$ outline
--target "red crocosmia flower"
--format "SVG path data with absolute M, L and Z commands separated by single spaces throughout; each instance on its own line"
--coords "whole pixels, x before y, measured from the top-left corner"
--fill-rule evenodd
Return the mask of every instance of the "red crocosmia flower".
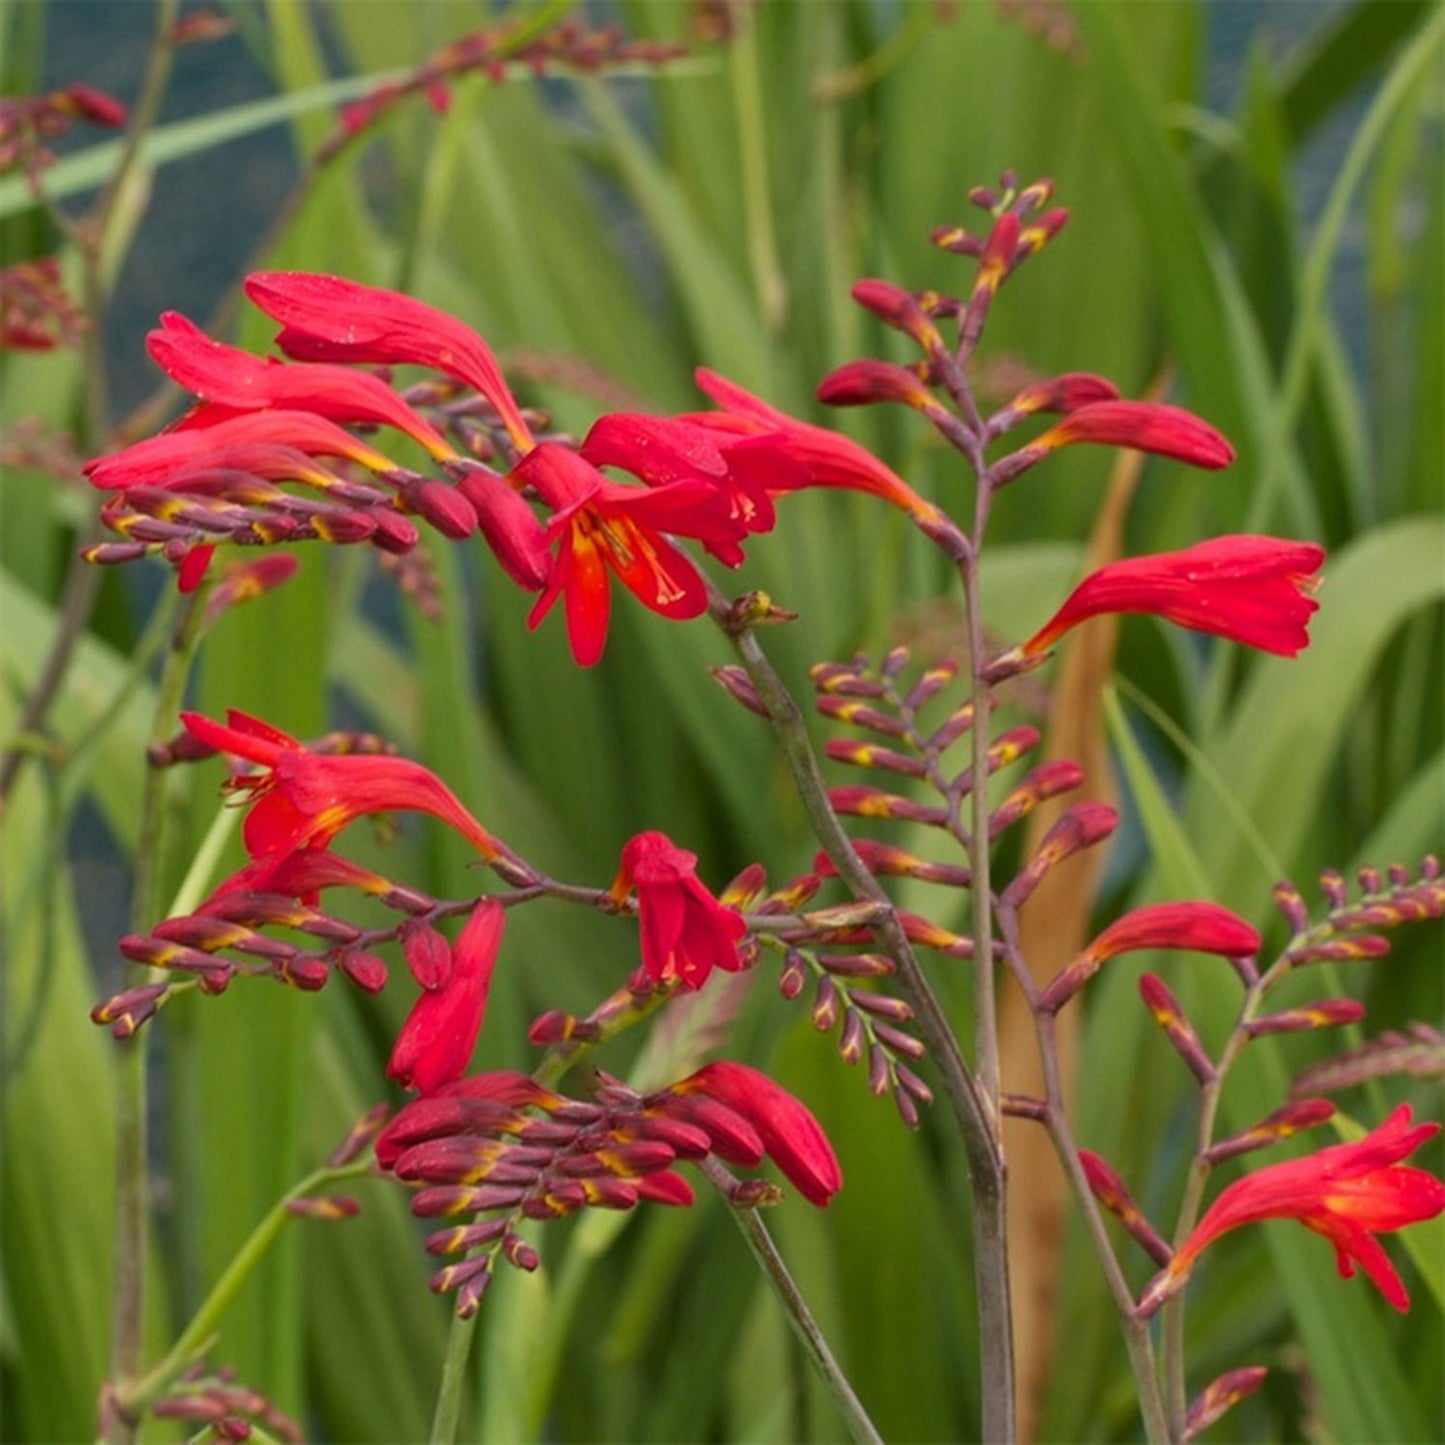
M 737 428 L 736 416 L 761 426 L 754 438 L 741 438 L 726 450 L 732 474 L 774 496 L 812 486 L 837 487 L 869 493 L 905 510 L 926 529 L 948 524 L 944 514 L 917 494 L 885 464 L 851 439 L 829 430 L 797 420 L 776 409 L 738 385 L 704 368 L 694 373 L 700 389 L 729 414 L 725 427 Z M 705 423 L 706 413 L 692 419 Z
M 610 615 L 609 569 L 650 609 L 674 620 L 699 616 L 708 606 L 705 585 L 695 566 L 664 534 L 673 532 L 709 544 L 739 540 L 744 530 L 732 517 L 728 496 L 709 480 L 682 481 L 654 489 L 611 484 L 596 468 L 568 448 L 555 443 L 541 443 L 525 456 L 510 475 L 521 485 L 531 485 L 555 511 L 546 531 L 559 546 L 546 587 L 528 618 L 529 627 L 536 627 L 563 594 L 569 639 L 577 664 L 590 667 L 602 657 Z
M 1184 1284 L 1200 1252 L 1221 1235 L 1242 1225 L 1277 1218 L 1294 1218 L 1334 1244 L 1340 1276 L 1350 1278 L 1357 1264 L 1396 1310 L 1408 1310 L 1410 1296 L 1375 1235 L 1436 1217 L 1445 1210 L 1445 1183 L 1422 1170 L 1396 1165 L 1441 1129 L 1438 1123 L 1413 1124 L 1410 1106 L 1402 1105 L 1380 1126 L 1357 1142 L 1331 1146 L 1305 1157 L 1266 1167 L 1237 1181 L 1222 1192 L 1140 1301 L 1140 1314 L 1148 1314 Z
M 728 414 L 714 412 L 702 417 L 659 417 L 633 413 L 611 413 L 597 419 L 581 446 L 579 455 L 596 466 L 612 465 L 626 469 L 652 488 L 703 478 L 722 490 L 728 499 L 731 516 L 742 532 L 753 534 L 769 532 L 775 524 L 775 509 L 766 491 L 747 478 L 734 475 L 727 460 L 727 445 L 738 437 L 756 434 L 754 425 L 740 418 L 737 430 L 709 423 Z M 727 566 L 739 566 L 743 559 L 742 545 L 736 539 L 705 539 L 703 546 Z
M 1024 657 L 1047 650 L 1068 630 L 1095 614 L 1129 612 L 1152 613 L 1184 627 L 1225 637 L 1276 655 L 1295 657 L 1308 643 L 1307 623 L 1318 606 L 1309 595 L 1315 588 L 1325 552 L 1317 545 L 1263 536 L 1239 535 L 1213 539 L 1179 551 L 1123 560 L 1104 567 L 1086 577 L 1051 620 L 1018 650 Z
M 399 293 L 324 274 L 292 272 L 260 272 L 248 277 L 244 286 L 252 302 L 283 326 L 276 342 L 288 355 L 302 360 L 421 365 L 434 368 L 477 390 L 495 409 L 518 450 L 528 451 L 536 443 L 486 341 L 449 314 Z
M 1174 458 L 1206 469 L 1221 469 L 1234 461 L 1235 450 L 1219 432 L 1186 410 L 1164 404 L 1122 400 L 1106 400 L 1084 405 L 1070 412 L 1064 420 L 1037 438 L 1031 447 L 1049 451 L 1064 445 L 1083 442 L 1126 447 Z
M 490 862 L 507 855 L 507 850 L 479 824 L 444 783 L 420 764 L 398 757 L 366 754 L 317 754 L 283 732 L 242 712 L 230 710 L 227 725 L 194 713 L 180 714 L 188 733 L 211 747 L 258 765 L 263 771 L 237 776 L 228 786 L 251 795 L 255 801 L 245 821 L 243 836 L 248 853 L 257 860 L 303 848 L 321 848 L 359 817 L 394 811 L 421 811 L 443 820 L 461 834 Z
M 103 490 L 124 490 L 135 485 L 164 485 L 179 474 L 212 467 L 238 468 L 274 480 L 314 481 L 311 468 L 293 471 L 298 459 L 304 464 L 308 456 L 346 457 L 377 473 L 390 470 L 396 465 L 391 458 L 355 437 L 334 422 L 312 413 L 282 410 L 252 412 L 234 416 L 202 428 L 175 429 L 138 442 L 118 452 L 93 458 L 82 469 L 93 486 Z
M 1193 950 L 1235 958 L 1257 955 L 1262 943 L 1258 931 L 1229 910 L 1212 903 L 1195 901 L 1146 905 L 1127 913 L 1103 930 L 1084 951 L 1099 964 L 1124 952 L 1157 949 Z
M 161 316 L 161 328 L 148 333 L 147 348 L 153 360 L 178 384 L 209 403 L 190 419 L 194 426 L 237 413 L 274 409 L 310 412 L 338 422 L 387 424 L 409 435 L 438 460 L 452 459 L 457 453 L 440 434 L 376 375 L 324 363 L 288 364 L 257 356 L 214 340 L 181 314 L 169 311 Z
M 750 1123 L 762 1140 L 767 1153 L 804 1197 L 817 1206 L 825 1206 L 842 1185 L 842 1173 L 832 1147 L 817 1120 L 797 1098 L 761 1072 L 736 1062 L 712 1062 L 672 1088 L 673 1093 L 700 1093 L 726 1105 Z
M 483 1020 L 491 979 L 503 932 L 505 912 L 495 899 L 485 898 L 477 905 L 463 927 L 452 950 L 451 972 L 439 988 L 422 992 L 399 1033 L 387 1067 L 387 1076 L 424 1095 L 461 1077 L 469 1063 Z
M 741 915 L 719 903 L 696 876 L 697 855 L 674 845 L 663 833 L 649 830 L 632 838 L 623 848 L 620 867 L 610 892 L 619 901 L 637 889 L 643 971 L 654 982 L 678 981 L 686 988 L 699 989 L 715 967 L 735 973 L 743 966 L 736 945 L 747 930 Z

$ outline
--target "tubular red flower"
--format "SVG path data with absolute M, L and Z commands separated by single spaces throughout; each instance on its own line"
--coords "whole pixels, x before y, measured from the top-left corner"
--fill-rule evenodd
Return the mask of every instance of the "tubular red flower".
M 1357 1142 L 1328 1147 L 1308 1156 L 1264 1168 L 1226 1187 L 1139 1302 L 1140 1314 L 1148 1314 L 1184 1284 L 1200 1252 L 1223 1234 L 1242 1225 L 1275 1218 L 1294 1218 L 1332 1243 L 1340 1276 L 1349 1279 L 1358 1265 L 1396 1310 L 1408 1310 L 1410 1296 L 1375 1235 L 1435 1217 L 1445 1210 L 1445 1183 L 1422 1170 L 1396 1165 L 1441 1129 L 1438 1123 L 1413 1124 L 1410 1105 L 1401 1105 L 1383 1124 Z
M 655 983 L 677 980 L 688 989 L 700 988 L 715 967 L 734 973 L 743 967 L 736 945 L 747 929 L 741 915 L 719 903 L 696 876 L 697 855 L 676 846 L 661 832 L 647 831 L 632 838 L 623 849 L 619 871 L 610 891 L 619 901 L 637 889 L 643 971 Z
M 1308 644 L 1307 623 L 1319 605 L 1310 598 L 1325 554 L 1318 545 L 1263 536 L 1239 535 L 1213 539 L 1179 551 L 1129 559 L 1103 567 L 1083 580 L 1051 620 L 1018 650 L 1025 657 L 1047 650 L 1063 634 L 1086 619 L 1103 613 L 1148 612 L 1190 629 L 1218 635 L 1278 655 L 1294 657 Z
M 454 458 L 456 452 L 437 431 L 376 376 L 344 367 L 319 363 L 287 364 L 259 357 L 213 340 L 180 313 L 168 312 L 161 316 L 161 328 L 148 333 L 147 348 L 153 359 L 175 382 L 211 404 L 200 417 L 218 407 L 222 414 L 260 410 L 301 410 L 339 421 L 387 424 L 409 435 L 438 460 Z
M 312 752 L 290 736 L 242 712 L 231 710 L 225 725 L 195 713 L 182 713 L 181 720 L 189 733 L 211 747 L 258 765 L 263 771 L 234 778 L 230 787 L 250 794 L 255 799 L 242 833 L 252 859 L 270 858 L 304 848 L 320 849 L 357 818 L 392 811 L 422 811 L 438 818 L 462 834 L 489 862 L 508 855 L 506 849 L 472 816 L 446 785 L 426 768 L 410 760 L 389 756 L 354 754 L 325 755 Z
M 1059 972 L 1039 997 L 1040 1008 L 1056 1009 L 1078 992 L 1106 961 L 1124 952 L 1163 949 L 1205 952 L 1233 959 L 1253 957 L 1261 947 L 1261 937 L 1254 928 L 1224 907 L 1208 902 L 1172 902 L 1144 906 L 1123 915 L 1098 935 L 1088 947 Z
M 1064 420 L 1037 438 L 1031 447 L 1047 451 L 1078 442 L 1120 446 L 1171 457 L 1202 468 L 1221 469 L 1234 460 L 1235 450 L 1218 431 L 1186 410 L 1165 404 L 1122 400 L 1105 400 L 1084 405 L 1072 410 Z
M 704 368 L 694 373 L 700 389 L 729 414 L 762 427 L 752 438 L 743 437 L 726 450 L 732 473 L 774 496 L 812 486 L 836 487 L 866 492 L 903 509 L 927 530 L 949 525 L 945 514 L 922 498 L 885 464 L 851 439 L 829 430 L 797 420 L 772 407 L 742 387 Z
M 596 664 L 604 649 L 610 615 L 609 568 L 647 608 L 671 619 L 698 617 L 707 607 L 706 587 L 695 566 L 663 533 L 693 537 L 707 544 L 739 541 L 744 529 L 733 519 L 727 494 L 708 480 L 680 481 L 656 489 L 614 485 L 587 461 L 559 443 L 541 443 L 528 453 L 511 473 L 519 484 L 531 484 L 555 512 L 546 530 L 559 546 L 546 587 L 529 615 L 528 626 L 536 628 L 560 596 L 564 596 L 568 635 L 575 659 L 581 667 Z
M 831 1145 L 814 1115 L 794 1096 L 761 1072 L 740 1064 L 723 1061 L 711 1063 L 673 1087 L 677 1093 L 702 1093 L 742 1115 L 756 1130 L 768 1154 L 804 1197 L 817 1206 L 825 1206 L 842 1185 L 842 1173 Z
M 424 1095 L 461 1077 L 468 1064 L 483 1022 L 490 983 L 504 928 L 505 912 L 496 899 L 484 898 L 474 909 L 452 948 L 451 972 L 438 989 L 422 992 L 399 1033 L 387 1067 L 388 1076 Z
M 716 424 L 729 414 L 715 413 L 673 417 L 659 417 L 633 413 L 610 413 L 596 420 L 580 448 L 580 455 L 595 466 L 611 465 L 624 468 L 652 488 L 702 478 L 711 482 L 727 496 L 731 516 L 741 533 L 765 533 L 775 526 L 775 510 L 767 492 L 747 478 L 733 474 L 726 453 L 733 440 L 755 434 L 756 425 L 743 418 L 729 418 L 726 423 Z M 725 565 L 738 566 L 744 558 L 739 541 L 711 539 L 702 544 Z
M 1256 955 L 1261 947 L 1261 936 L 1253 927 L 1227 909 L 1208 901 L 1150 904 L 1128 912 L 1103 930 L 1088 947 L 1085 953 L 1100 963 L 1123 952 L 1156 949 L 1193 950 L 1234 958 Z
M 386 455 L 348 433 L 336 423 L 313 413 L 285 410 L 250 412 L 220 420 L 203 428 L 179 428 L 138 442 L 118 452 L 93 458 L 82 469 L 93 486 L 103 490 L 124 490 L 135 485 L 165 485 L 180 473 L 207 467 L 233 467 L 275 480 L 297 480 L 325 486 L 329 474 L 293 468 L 311 456 L 343 457 L 376 472 L 391 470 L 397 465 Z
M 259 272 L 248 276 L 244 287 L 253 303 L 283 326 L 277 344 L 289 355 L 298 359 L 390 364 L 409 363 L 434 368 L 477 390 L 495 408 L 515 446 L 525 453 L 536 443 L 487 343 L 473 330 L 443 311 L 399 293 L 324 274 L 296 272 Z

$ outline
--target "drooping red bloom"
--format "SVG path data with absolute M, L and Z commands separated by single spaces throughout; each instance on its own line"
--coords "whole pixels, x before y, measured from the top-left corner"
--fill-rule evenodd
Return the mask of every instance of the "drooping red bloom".
M 261 410 L 294 410 L 313 413 L 342 423 L 389 424 L 413 438 L 438 460 L 452 459 L 457 454 L 444 438 L 377 376 L 343 366 L 306 362 L 289 364 L 260 357 L 214 340 L 180 313 L 162 313 L 160 328 L 149 333 L 146 346 L 153 360 L 179 385 L 203 398 L 208 405 L 190 419 L 188 426 L 207 425 L 228 415 Z
M 489 347 L 479 335 L 447 313 L 399 293 L 324 274 L 293 272 L 257 272 L 248 277 L 244 286 L 252 302 L 283 326 L 276 343 L 289 355 L 300 360 L 392 364 L 416 364 L 434 368 L 472 387 L 493 405 L 518 450 L 527 451 L 536 443 Z
M 230 787 L 250 794 L 255 801 L 244 823 L 243 835 L 248 854 L 258 860 L 306 848 L 320 849 L 357 818 L 392 811 L 422 811 L 438 818 L 464 836 L 489 862 L 508 855 L 506 848 L 479 823 L 441 780 L 417 762 L 392 756 L 361 754 L 318 754 L 290 736 L 242 712 L 230 710 L 227 725 L 191 712 L 180 715 L 188 732 L 207 745 L 258 765 L 263 771 L 235 777 Z
M 747 930 L 740 914 L 720 903 L 696 877 L 697 855 L 674 845 L 663 833 L 649 830 L 632 838 L 623 849 L 619 871 L 610 891 L 619 901 L 637 889 L 643 971 L 653 982 L 679 981 L 685 988 L 700 988 L 715 967 L 735 973 L 743 966 L 736 945 Z
M 611 483 L 596 467 L 558 443 L 539 443 L 510 474 L 521 485 L 531 485 L 554 511 L 546 533 L 559 546 L 548 582 L 529 617 L 529 626 L 536 627 L 560 597 L 564 597 L 568 634 L 575 659 L 581 667 L 596 664 L 604 650 L 610 615 L 610 570 L 646 607 L 671 619 L 699 617 L 707 605 L 706 587 L 694 564 L 663 534 L 670 533 L 694 538 L 708 545 L 739 541 L 745 530 L 733 517 L 727 493 L 708 480 L 680 481 L 656 488 L 629 487 Z
M 823 1207 L 842 1186 L 842 1174 L 837 1158 L 821 1126 L 811 1112 L 791 1093 L 759 1071 L 735 1062 L 717 1061 L 704 1067 L 668 1091 L 677 1094 L 701 1094 L 726 1106 L 744 1118 L 757 1133 L 767 1153 L 804 1197 L 814 1204 Z
M 492 974 L 503 934 L 505 911 L 495 899 L 485 898 L 475 907 L 451 951 L 451 969 L 441 987 L 422 991 L 398 1035 L 386 1070 L 388 1076 L 424 1095 L 463 1076 L 482 1026 Z
M 1075 625 L 1098 614 L 1129 612 L 1152 613 L 1184 627 L 1224 637 L 1278 655 L 1295 657 L 1308 643 L 1307 624 L 1318 605 L 1311 597 L 1325 553 L 1318 545 L 1263 536 L 1237 535 L 1216 538 L 1179 551 L 1128 559 L 1101 568 L 1084 579 L 1049 622 L 1018 650 L 1025 657 L 1043 652 Z
M 1334 1244 L 1339 1275 L 1349 1279 L 1358 1265 L 1396 1310 L 1408 1310 L 1410 1296 L 1376 1236 L 1445 1213 L 1445 1183 L 1420 1169 L 1396 1166 L 1440 1129 L 1438 1122 L 1413 1125 L 1410 1105 L 1401 1105 L 1384 1123 L 1359 1141 L 1328 1147 L 1306 1157 L 1263 1168 L 1226 1187 L 1139 1302 L 1140 1314 L 1149 1314 L 1183 1285 L 1201 1251 L 1223 1234 L 1242 1225 L 1277 1218 L 1294 1218 Z

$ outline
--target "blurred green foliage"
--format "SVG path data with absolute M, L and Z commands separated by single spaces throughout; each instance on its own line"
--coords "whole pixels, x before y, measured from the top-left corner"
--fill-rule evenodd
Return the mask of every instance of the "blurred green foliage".
M 1110 875 L 1116 899 L 1206 892 L 1266 926 L 1275 877 L 1417 858 L 1442 843 L 1442 594 L 1445 584 L 1441 11 L 1426 3 L 1291 6 L 1287 52 L 1259 40 L 1226 107 L 1201 98 L 1207 5 L 816 2 L 736 7 L 737 35 L 676 67 L 624 78 L 461 80 L 445 116 L 413 102 L 318 177 L 257 261 L 404 288 L 469 320 L 511 362 L 521 392 L 579 434 L 603 405 L 598 380 L 660 410 L 697 406 L 690 370 L 705 363 L 801 415 L 821 375 L 854 355 L 904 355 L 846 293 L 865 274 L 947 291 L 969 272 L 927 243 L 932 225 L 967 221 L 966 190 L 1003 172 L 1054 177 L 1071 225 L 1003 291 L 983 346 L 992 364 L 1103 372 L 1134 396 L 1167 367 L 1178 399 L 1230 434 L 1241 460 L 1221 477 L 1151 461 L 1128 531 L 1135 552 L 1243 529 L 1320 537 L 1331 553 L 1312 650 L 1296 663 L 1251 658 L 1137 621 L 1123 627 L 1114 738 L 1128 783 L 1132 849 Z M 813 845 L 765 729 L 707 679 L 725 649 L 703 623 L 673 626 L 622 601 L 604 664 L 585 674 L 571 664 L 557 618 L 530 634 L 520 598 L 478 554 L 433 548 L 445 620 L 420 618 L 364 558 L 306 549 L 297 580 L 221 622 L 207 642 L 193 698 L 205 711 L 240 705 L 302 736 L 344 719 L 377 729 L 441 773 L 497 833 L 557 875 L 602 884 L 631 832 L 657 826 L 698 852 L 714 884 L 759 857 L 777 880 L 806 865 Z M 26 770 L 4 816 L 5 945 L 0 1427 L 7 1439 L 87 1438 L 108 1357 L 111 1187 L 110 1043 L 85 1013 L 118 979 L 104 881 L 133 851 L 150 683 L 133 661 L 156 589 L 113 575 L 47 722 L 52 746 Z M 542 1276 L 501 1278 L 485 1304 L 475 1359 L 477 1439 L 836 1440 L 841 1429 L 719 1206 L 546 1230 Z M 761 979 L 729 1044 L 809 1100 L 837 1144 L 849 1185 L 826 1215 L 791 1200 L 774 1214 L 781 1242 L 880 1429 L 891 1440 L 966 1439 L 976 1412 L 974 1325 L 957 1141 L 943 1118 L 913 1137 Z M 155 1033 L 154 1347 L 189 1313 L 258 1219 L 382 1091 L 381 1063 L 405 1000 L 254 988 L 173 1007 Z M 215 1354 L 325 1439 L 404 1440 L 425 1436 L 448 1322 L 402 1198 L 378 1181 L 350 1224 L 297 1223 L 229 1312 Z M 1440 1273 L 1401 1320 L 1298 1229 L 1236 1235 L 1200 1280 L 1190 1328 L 1197 1383 L 1244 1362 L 1271 1364 L 1271 1386 L 1219 1426 L 1217 1438 L 1439 1439 Z M 732 586 L 763 587 L 802 617 L 767 640 L 798 688 L 807 663 L 914 638 L 922 649 L 951 644 L 948 580 L 918 538 L 866 501 L 834 494 L 794 498 Z M 288 121 L 301 162 L 330 128 L 333 105 L 488 21 L 475 3 L 268 3 L 238 10 L 242 37 L 276 97 L 162 126 L 143 179 L 162 199 L 171 158 L 205 156 L 223 135 Z M 1149 1209 L 1166 1209 L 1178 1189 L 1192 1088 L 1132 995 L 1138 968 L 1115 967 L 1092 990 L 1078 1106 L 1080 1140 L 1111 1157 Z M 7 739 L 47 657 L 89 494 L 12 459 L 5 472 L 0 550 L 0 715 Z M 1000 498 L 986 578 L 988 625 L 1000 639 L 1026 635 L 1070 580 L 1109 465 L 1100 453 L 1059 457 Z M 526 1066 L 525 1022 L 547 1007 L 586 1009 L 626 975 L 634 946 L 625 926 L 551 906 L 515 914 L 479 1055 L 491 1066 Z M 1046 1438 L 1130 1438 L 1139 1430 L 1110 1305 L 1081 1239 L 1071 1240 Z M 1423 929 L 1344 982 L 1370 1004 L 1371 1029 L 1442 1016 L 1441 936 Z M 77 429 L 84 381 L 74 353 L 2 358 L 3 420 Z M 945 505 L 966 500 L 956 462 L 908 416 L 831 417 Z M 385 852 L 388 873 L 443 894 L 467 888 L 466 856 L 437 830 L 408 825 Z M 1225 1098 L 1231 1127 L 1246 1125 L 1318 1049 L 1309 1039 L 1277 1049 Z M 34 87 L 47 27 L 67 10 L 20 4 L 7 16 L 6 93 Z M 214 768 L 181 780 L 167 897 L 215 814 Z M 14 181 L 0 187 L 5 262 L 62 245 Z M 717 6 L 626 0 L 614 12 L 631 35 L 681 40 Z M 1227 1027 L 1234 997 L 1220 969 L 1178 985 L 1207 1036 Z M 114 150 L 67 155 L 50 175 L 57 194 L 96 183 Z M 138 258 L 163 291 L 166 247 Z M 1416 1104 L 1438 1115 L 1440 1086 L 1419 1083 Z M 260 349 L 267 330 L 249 316 L 238 339 Z M 1325 198 L 1301 205 L 1304 164 Z M 1348 1102 L 1373 1121 L 1382 1097 Z

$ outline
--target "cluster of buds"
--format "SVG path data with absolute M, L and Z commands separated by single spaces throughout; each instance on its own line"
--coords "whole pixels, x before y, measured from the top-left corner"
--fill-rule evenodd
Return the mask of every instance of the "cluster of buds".
M 1297 886 L 1285 881 L 1274 889 L 1274 903 L 1293 932 L 1283 956 L 1293 968 L 1321 961 L 1347 961 L 1382 957 L 1389 952 L 1390 941 L 1376 930 L 1391 929 L 1410 922 L 1438 919 L 1445 915 L 1445 884 L 1439 859 L 1427 854 L 1413 878 L 1406 865 L 1391 865 L 1384 874 L 1372 867 L 1361 868 L 1357 875 L 1359 897 L 1352 902 L 1345 877 L 1332 869 L 1320 876 L 1319 885 L 1327 910 L 1321 922 L 1311 925 L 1308 907 Z
M 245 1442 L 256 1436 L 290 1445 L 300 1445 L 305 1437 L 300 1425 L 259 1392 L 238 1382 L 232 1367 L 215 1368 L 202 1361 L 192 1366 L 168 1386 L 163 1396 L 147 1406 L 146 1413 L 155 1419 L 176 1421 L 193 1433 L 191 1438 L 210 1438 L 227 1442 Z M 124 1432 L 116 1428 L 123 1423 L 132 1428 L 138 1423 L 109 1386 L 102 1394 L 100 1409 L 101 1434 L 108 1439 Z
M 910 686 L 902 681 L 910 659 L 907 648 L 898 647 L 876 667 L 861 657 L 849 663 L 818 664 L 812 671 L 818 710 L 826 717 L 867 731 L 880 740 L 831 739 L 825 743 L 826 755 L 835 761 L 887 774 L 899 781 L 888 786 L 844 785 L 830 789 L 830 802 L 839 815 L 920 824 L 943 832 L 965 847 L 969 839 L 963 804 L 981 784 L 970 765 L 957 770 L 946 760 L 950 749 L 975 727 L 975 707 L 972 701 L 953 707 L 939 723 L 924 723 L 921 713 L 955 679 L 956 667 L 950 660 L 924 669 Z M 1118 820 L 1111 808 L 1085 802 L 1067 811 L 1004 892 L 1010 905 L 1019 907 L 1050 869 L 1072 853 L 1107 836 Z M 1033 812 L 1040 803 L 1078 788 L 1084 779 L 1081 767 L 1066 759 L 1037 764 L 989 811 L 989 842 Z M 905 877 L 966 889 L 972 883 L 968 868 L 926 860 L 895 846 L 859 839 L 858 852 L 875 875 Z M 991 740 L 984 758 L 989 777 L 1028 756 L 1041 741 L 1037 728 L 1021 724 Z M 935 803 L 897 790 L 911 785 L 938 795 Z
M 84 315 L 64 287 L 58 260 L 51 255 L 17 263 L 0 269 L 0 349 L 42 351 L 76 344 L 87 326 Z
M 841 1059 L 851 1066 L 868 1059 L 868 1087 L 876 1097 L 890 1092 L 907 1127 L 918 1127 L 920 1106 L 933 1100 L 930 1088 L 905 1061 L 917 1062 L 925 1055 L 925 1045 L 904 1027 L 914 1018 L 910 1004 L 868 985 L 892 976 L 896 964 L 886 955 L 871 952 L 837 953 L 807 950 L 791 944 L 786 949 L 778 986 L 784 998 L 797 999 L 813 981 L 811 1017 L 820 1033 L 839 1028 L 838 1047 Z
M 123 127 L 127 120 L 127 109 L 111 96 L 89 85 L 79 83 L 32 97 L 0 98 L 0 175 L 22 168 L 33 186 L 38 185 L 40 173 L 55 160 L 48 144 L 64 137 L 78 121 L 109 128 Z
M 387 83 L 342 109 L 337 130 L 319 149 L 318 161 L 327 162 L 348 143 L 370 129 L 396 106 L 420 94 L 438 114 L 445 114 L 450 105 L 452 84 L 468 75 L 480 75 L 495 83 L 506 79 L 510 67 L 521 67 L 537 78 L 556 71 L 589 74 L 635 65 L 660 67 L 687 54 L 686 47 L 675 43 L 627 39 L 618 26 L 590 30 L 574 21 L 565 21 L 539 34 L 532 34 L 525 19 L 489 29 L 472 32 L 448 43 L 403 80 Z
M 801 1102 L 764 1075 L 739 1063 L 716 1062 L 665 1088 L 642 1095 L 604 1074 L 591 1100 L 570 1099 L 519 1073 L 480 1073 L 444 1086 L 403 1107 L 375 1142 L 379 1165 L 416 1189 L 411 1210 L 420 1218 L 472 1217 L 470 1223 L 449 1225 L 426 1240 L 431 1254 L 465 1256 L 437 1272 L 430 1283 L 437 1292 L 455 1292 L 458 1314 L 475 1313 L 498 1258 L 526 1271 L 537 1267 L 538 1254 L 518 1233 L 523 1221 L 556 1219 L 590 1207 L 628 1210 L 642 1200 L 682 1207 L 693 1202 L 692 1188 L 672 1167 L 679 1161 L 717 1160 L 750 1170 L 769 1157 L 803 1196 L 823 1206 L 842 1185 L 837 1159 L 817 1122 Z M 739 1206 L 773 1201 L 777 1188 L 755 1179 L 731 1183 L 728 1196 Z

